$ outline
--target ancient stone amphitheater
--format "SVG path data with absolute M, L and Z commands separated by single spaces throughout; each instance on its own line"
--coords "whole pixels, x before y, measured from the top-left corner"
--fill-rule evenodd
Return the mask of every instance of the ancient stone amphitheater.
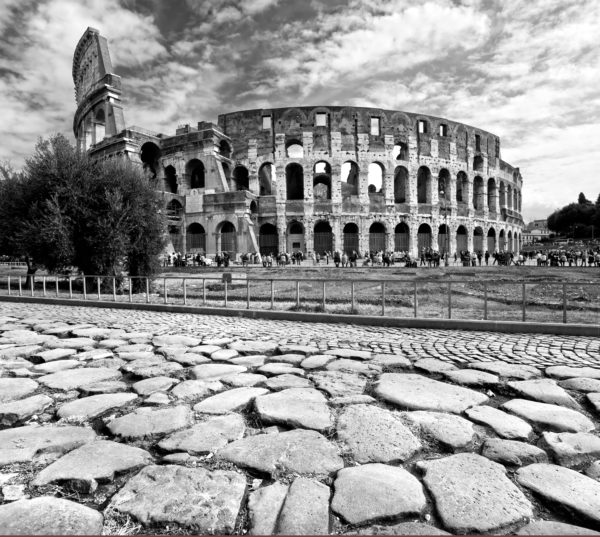
M 173 250 L 213 254 L 224 250 L 235 256 L 245 252 L 275 253 L 301 251 L 305 253 L 332 251 L 403 251 L 416 255 L 426 247 L 453 255 L 455 251 L 519 251 L 522 229 L 522 177 L 518 169 L 501 160 L 499 137 L 480 129 L 433 116 L 374 108 L 327 106 L 293 107 L 241 111 L 219 115 L 217 124 L 206 122 L 178 127 L 174 135 L 157 134 L 138 127 L 125 128 L 120 77 L 113 73 L 106 39 L 90 27 L 80 40 L 74 56 L 73 71 L 78 108 L 73 123 L 79 148 L 98 158 L 119 154 L 142 164 L 162 192 L 169 217 L 169 229 Z

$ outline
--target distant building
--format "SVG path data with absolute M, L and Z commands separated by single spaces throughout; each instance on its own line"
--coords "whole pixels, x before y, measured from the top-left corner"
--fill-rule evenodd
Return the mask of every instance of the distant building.
M 538 242 L 549 237 L 551 233 L 547 226 L 547 219 L 538 219 L 540 220 L 535 220 L 526 225 L 526 226 L 523 230 L 523 239 L 524 243 L 529 243 Z
M 443 252 L 499 250 L 518 252 L 522 241 L 522 177 L 519 169 L 500 159 L 500 138 L 481 129 L 429 115 L 374 108 L 334 106 L 295 107 L 238 111 L 219 115 L 217 125 L 203 120 L 195 125 L 180 125 L 173 134 L 154 133 L 139 127 L 126 127 L 122 104 L 121 78 L 113 73 L 106 39 L 91 27 L 83 34 L 74 54 L 73 69 L 77 106 L 73 127 L 79 150 L 86 151 L 93 158 L 123 157 L 140 164 L 163 196 L 172 248 L 182 252 L 229 252 L 233 257 L 245 252 L 275 253 L 300 251 L 307 254 L 329 251 L 409 251 L 414 257 L 427 247 Z

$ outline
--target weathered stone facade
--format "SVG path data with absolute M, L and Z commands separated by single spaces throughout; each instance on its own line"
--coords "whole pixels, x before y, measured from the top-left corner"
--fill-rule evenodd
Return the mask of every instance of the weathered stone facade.
M 426 246 L 441 251 L 519 250 L 523 223 L 521 216 L 523 182 L 520 171 L 500 159 L 500 139 L 495 135 L 473 127 L 432 116 L 372 108 L 323 106 L 249 110 L 219 115 L 217 124 L 206 122 L 178 127 L 174 136 L 152 133 L 136 127 L 125 128 L 120 100 L 120 78 L 112 73 L 106 40 L 94 29 L 87 29 L 76 50 L 73 70 L 78 106 L 73 128 L 80 148 L 99 158 L 120 154 L 143 165 L 163 194 L 170 221 L 169 229 L 174 249 L 212 254 L 223 250 L 232 253 L 255 252 L 302 251 L 306 253 L 339 250 L 364 252 L 369 250 L 408 251 L 414 256 Z

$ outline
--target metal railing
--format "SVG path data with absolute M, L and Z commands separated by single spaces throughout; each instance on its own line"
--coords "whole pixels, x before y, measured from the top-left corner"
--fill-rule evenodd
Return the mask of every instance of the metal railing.
M 270 309 L 400 317 L 484 320 L 500 320 L 600 324 L 600 282 L 512 281 L 498 280 L 493 282 L 471 279 L 460 280 L 420 281 L 412 279 L 366 279 L 250 278 L 234 279 L 227 273 L 220 277 L 186 277 L 164 276 L 154 278 L 121 276 L 40 276 L 28 283 L 25 276 L 0 276 L 0 294 L 13 296 L 51 297 L 89 301 L 161 304 L 246 309 Z

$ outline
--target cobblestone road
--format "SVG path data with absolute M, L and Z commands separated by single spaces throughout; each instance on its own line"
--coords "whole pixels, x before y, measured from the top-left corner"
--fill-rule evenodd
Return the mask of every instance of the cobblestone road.
M 206 337 L 232 337 L 246 339 L 271 340 L 283 345 L 288 343 L 317 346 L 321 350 L 332 348 L 347 348 L 362 349 L 385 353 L 400 353 L 412 359 L 432 357 L 457 363 L 484 360 L 498 360 L 539 366 L 562 365 L 600 365 L 600 339 L 591 337 L 539 335 L 531 334 L 510 334 L 491 332 L 398 328 L 370 327 L 339 324 L 311 323 L 271 320 L 259 320 L 233 317 L 84 307 L 0 303 L 0 315 L 15 315 L 56 321 L 90 323 L 100 327 L 109 327 L 165 334 L 172 333 L 181 333 Z
M 600 534 L 600 342 L 594 338 L 482 332 L 390 328 L 264 320 L 218 316 L 0 302 L 0 534 L 287 534 L 438 535 L 457 534 Z

